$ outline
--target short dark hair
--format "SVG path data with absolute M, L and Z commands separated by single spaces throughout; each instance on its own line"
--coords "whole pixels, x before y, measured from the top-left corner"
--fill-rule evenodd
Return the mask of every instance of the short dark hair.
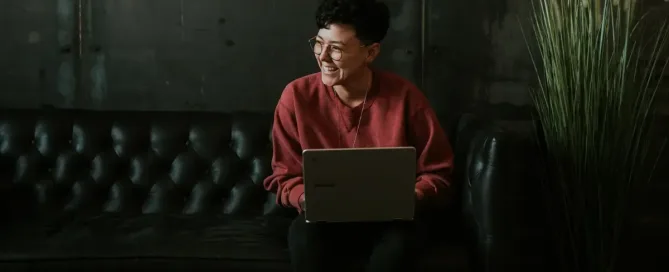
M 331 24 L 337 24 L 350 25 L 355 29 L 357 38 L 367 45 L 373 43 L 381 42 L 385 37 L 388 31 L 390 18 L 388 6 L 385 3 L 374 0 L 323 0 L 317 9 L 315 18 L 318 29 L 326 28 Z

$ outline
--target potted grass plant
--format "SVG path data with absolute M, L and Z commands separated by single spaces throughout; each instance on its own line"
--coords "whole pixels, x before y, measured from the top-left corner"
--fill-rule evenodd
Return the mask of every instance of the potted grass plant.
M 666 24 L 662 24 L 649 35 L 642 27 L 643 17 L 638 1 L 630 0 L 533 0 L 532 38 L 525 37 L 532 56 L 539 84 L 530 91 L 538 125 L 537 134 L 543 148 L 545 186 L 551 209 L 550 214 L 559 246 L 561 271 L 615 271 L 620 258 L 621 238 L 631 203 L 635 200 L 635 189 L 649 182 L 660 152 L 653 139 L 654 111 L 659 93 L 656 74 L 663 74 L 668 65 L 662 51 L 668 49 Z M 645 35 L 652 39 L 641 39 Z

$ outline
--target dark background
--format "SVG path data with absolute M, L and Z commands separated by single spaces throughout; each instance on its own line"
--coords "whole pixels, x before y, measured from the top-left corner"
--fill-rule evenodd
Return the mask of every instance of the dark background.
M 0 108 L 77 108 L 101 110 L 232 111 L 272 111 L 285 85 L 295 78 L 317 71 L 316 63 L 306 41 L 317 32 L 313 17 L 318 0 L 0 0 Z M 533 83 L 534 73 L 521 27 L 529 33 L 530 0 L 386 0 L 392 15 L 391 28 L 383 44 L 378 66 L 394 71 L 412 81 L 424 91 L 443 122 L 450 124 L 459 112 L 474 111 L 488 117 L 503 120 L 511 128 L 517 120 L 528 119 L 529 98 L 528 89 Z M 666 200 L 669 193 L 669 155 L 658 164 L 659 174 L 647 196 L 636 204 L 639 222 L 667 236 L 666 229 L 669 225 L 669 207 Z M 669 0 L 644 0 L 647 9 L 668 20 Z M 669 98 L 662 96 L 664 120 L 663 124 L 669 124 Z M 666 136 L 669 129 L 666 125 L 661 135 Z M 669 89 L 669 79 L 663 88 Z M 669 71 L 661 76 L 669 77 Z
M 313 16 L 318 0 L 1 0 L 0 6 L 0 107 L 25 108 L 45 107 L 132 110 L 272 111 L 284 85 L 295 78 L 318 70 L 306 41 L 317 32 Z M 471 106 L 506 103 L 512 106 L 528 105 L 527 83 L 532 76 L 532 68 L 518 21 L 527 19 L 530 6 L 524 1 L 486 0 L 453 1 L 387 0 L 392 14 L 391 30 L 383 44 L 378 66 L 391 70 L 409 79 L 423 89 L 441 116 L 449 116 Z
M 80 108 L 101 110 L 234 111 L 272 111 L 285 84 L 298 77 L 318 70 L 306 41 L 317 32 L 313 18 L 317 0 L 0 0 L 0 108 Z M 513 120 L 527 119 L 528 93 L 534 74 L 521 26 L 529 33 L 530 0 L 386 0 L 392 15 L 391 28 L 383 44 L 378 66 L 391 70 L 411 80 L 423 90 L 444 122 L 448 122 L 462 111 L 477 111 L 513 124 Z M 645 0 L 648 10 L 667 18 L 669 0 Z M 664 200 L 669 189 L 669 181 L 655 185 L 663 188 L 654 199 Z M 658 166 L 667 173 L 668 159 Z M 669 180 L 666 174 L 659 179 Z

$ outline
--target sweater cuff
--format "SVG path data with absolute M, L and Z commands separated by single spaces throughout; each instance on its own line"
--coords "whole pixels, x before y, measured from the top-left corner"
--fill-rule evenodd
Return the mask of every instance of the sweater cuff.
M 304 193 L 304 186 L 303 184 L 299 184 L 292 188 L 289 195 L 289 204 L 294 207 L 300 212 L 302 212 L 301 207 L 299 201 L 302 196 Z
M 419 201 L 424 199 L 426 194 L 426 191 L 434 190 L 434 186 L 431 184 L 422 180 L 418 182 L 417 181 L 415 189 L 416 195 L 417 200 Z

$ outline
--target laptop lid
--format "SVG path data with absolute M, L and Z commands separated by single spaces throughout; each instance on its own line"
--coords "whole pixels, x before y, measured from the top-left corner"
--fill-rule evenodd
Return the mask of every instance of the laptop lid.
M 303 150 L 303 175 L 305 187 L 305 195 L 306 209 L 305 216 L 308 222 L 356 222 L 377 221 L 412 220 L 414 215 L 416 171 L 416 152 L 414 147 L 386 147 L 382 148 L 313 149 Z

